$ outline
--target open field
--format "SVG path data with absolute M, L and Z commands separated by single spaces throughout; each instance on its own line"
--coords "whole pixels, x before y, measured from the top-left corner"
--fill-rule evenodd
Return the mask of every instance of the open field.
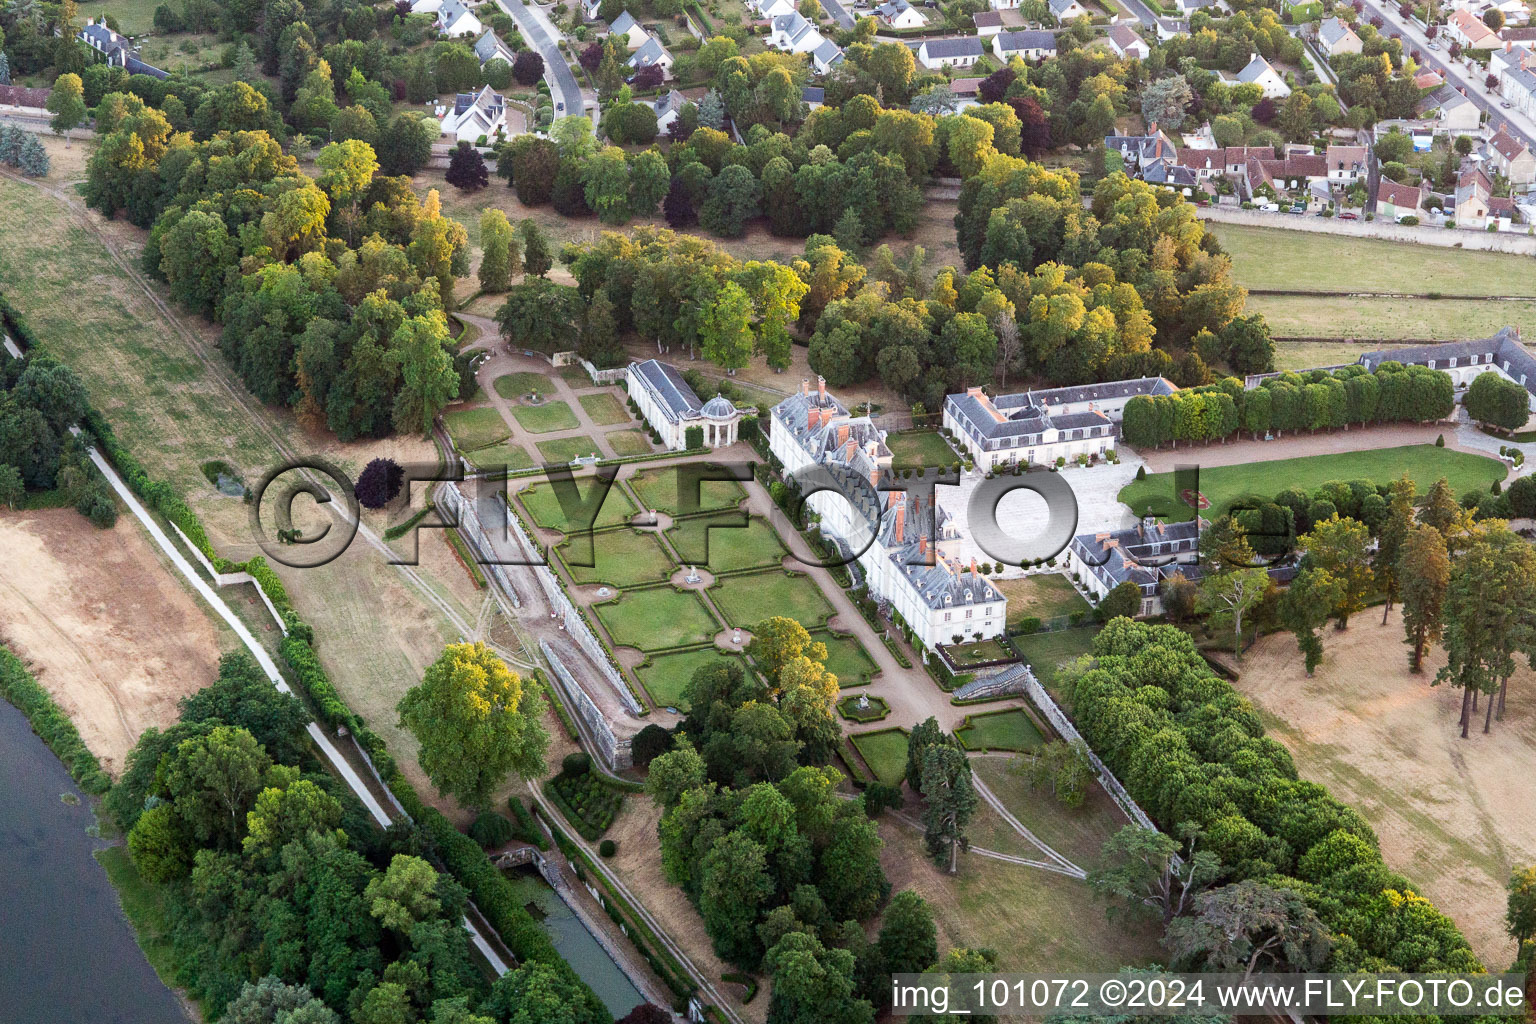
M 991 581 L 1007 599 L 1007 627 L 1012 628 L 1025 618 L 1031 617 L 1046 620 L 1076 612 L 1087 614 L 1092 610 L 1087 602 L 1074 588 L 1069 578 L 1061 573 L 1031 575 L 1010 579 L 995 578 Z
M 537 526 L 569 533 L 573 527 L 561 506 L 552 485 L 547 483 L 528 487 L 517 495 Z M 613 486 L 607 492 L 591 526 L 598 529 L 627 523 L 636 513 L 633 504 L 620 487 Z M 585 496 L 592 484 L 589 479 L 578 482 L 578 491 Z M 586 524 L 580 524 L 581 528 L 586 529 Z
M 821 625 L 832 615 L 833 610 L 814 582 L 808 576 L 792 576 L 778 570 L 768 572 L 727 577 L 716 582 L 709 590 L 710 597 L 730 625 L 747 628 L 770 617 L 781 616 L 797 620 L 809 630 Z
M 663 581 L 670 577 L 675 568 L 667 554 L 653 534 L 621 528 L 591 534 L 591 565 L 573 564 L 573 560 L 587 560 L 587 538 L 583 536 L 568 540 L 560 546 L 560 554 L 575 581 L 582 584 L 602 582 L 620 589 Z
M 535 392 L 546 396 L 554 390 L 554 385 L 550 378 L 544 374 L 528 371 L 521 371 L 505 374 L 496 378 L 492 385 L 500 397 L 510 400 L 515 400 L 525 394 Z
M 722 515 L 693 518 L 679 521 L 668 531 L 668 538 L 685 564 L 701 566 L 716 574 L 742 569 L 778 566 L 787 552 L 767 521 L 755 516 L 745 517 L 742 513 L 728 512 Z
M 887 444 L 893 454 L 893 464 L 896 468 L 946 466 L 961 459 L 938 431 L 909 431 L 887 435 Z
M 1130 821 L 1097 782 L 1090 785 L 1082 807 L 1066 808 L 1045 788 L 1033 791 L 1026 781 L 1007 770 L 1015 758 L 1007 756 L 979 756 L 970 758 L 975 773 L 1011 812 L 1043 841 L 1082 867 L 1091 868 L 1100 857 L 1103 844 Z M 980 846 L 1001 849 L 1005 847 L 991 845 L 992 835 L 974 838 Z
M 1208 227 L 1231 257 L 1236 280 L 1248 288 L 1296 290 L 1394 292 L 1436 292 L 1447 295 L 1536 295 L 1536 279 L 1530 274 L 1530 259 L 1519 255 L 1423 246 L 1383 240 L 1230 224 L 1212 224 Z M 1340 268 L 1348 267 L 1348 280 L 1341 280 Z
M 125 757 L 145 728 L 171 726 L 178 718 L 177 702 L 214 680 L 221 651 L 234 649 L 234 636 L 214 620 L 169 566 L 132 517 L 123 514 L 111 530 L 98 530 L 71 508 L 0 514 L 0 639 L 24 662 L 72 720 L 89 748 L 114 777 L 122 772 Z M 225 594 L 233 602 L 256 599 L 253 587 Z
M 889 785 L 899 786 L 906 770 L 908 751 L 908 733 L 902 729 L 889 728 L 870 732 L 853 734 L 849 737 L 869 768 L 879 780 Z
M 628 423 L 632 419 L 625 405 L 611 392 L 578 396 L 581 406 L 595 424 L 602 426 Z
M 1411 339 L 1445 341 L 1487 338 L 1505 326 L 1517 326 L 1525 336 L 1536 330 L 1536 301 L 1494 301 L 1355 298 L 1347 297 L 1250 295 L 1247 310 L 1263 314 L 1276 337 L 1358 338 L 1389 342 Z
M 495 408 L 485 407 L 453 410 L 443 414 L 443 420 L 456 448 L 462 452 L 472 451 L 505 441 L 511 436 L 511 430 Z
M 1278 342 L 1275 346 L 1275 368 L 1279 371 L 1301 371 L 1318 367 L 1357 363 L 1361 355 L 1380 347 L 1375 344 L 1326 343 L 1304 342 Z
M 745 496 L 745 491 L 735 479 L 705 480 L 699 483 L 696 508 L 680 492 L 678 471 L 674 468 L 641 470 L 627 480 L 645 508 L 674 515 L 734 508 Z M 690 505 L 685 511 L 684 504 Z
M 828 650 L 827 669 L 837 676 L 840 687 L 853 687 L 869 682 L 878 670 L 878 666 L 854 636 L 831 633 L 830 631 L 817 631 L 812 634 L 812 639 L 826 644 Z
M 157 0 L 87 0 L 79 6 L 79 19 L 112 17 L 119 23 L 121 33 L 132 36 L 149 32 L 153 27 L 153 13 L 158 4 Z
M 1044 745 L 1045 739 L 1027 713 L 1018 707 L 1006 710 L 968 715 L 968 724 L 954 731 L 967 750 L 1029 751 Z
M 1490 457 L 1423 444 L 1201 469 L 1199 477 L 1199 490 L 1211 503 L 1206 518 L 1214 518 L 1241 496 L 1251 494 L 1269 497 L 1293 487 L 1309 492 L 1330 481 L 1362 479 L 1385 485 L 1407 472 L 1423 494 L 1441 477 L 1445 477 L 1456 495 L 1475 489 L 1484 490 L 1507 475 L 1506 465 Z M 1164 518 L 1172 522 L 1192 519 L 1195 510 L 1183 501 L 1174 501 L 1174 474 L 1150 474 L 1143 480 L 1133 481 L 1120 491 L 1119 499 L 1132 508 L 1172 509 Z M 1198 455 L 1192 454 L 1191 461 L 1198 462 Z
M 1056 668 L 1061 664 L 1091 652 L 1092 640 L 1098 629 L 1097 625 L 1055 632 L 1033 634 L 1014 638 L 1013 645 L 1019 654 L 1028 662 L 1041 685 L 1052 691 Z
M 1430 685 L 1434 673 L 1446 663 L 1443 651 L 1432 651 L 1420 676 L 1408 672 L 1401 617 L 1395 610 L 1383 627 L 1380 615 L 1369 610 L 1353 617 L 1347 632 L 1324 631 L 1324 661 L 1308 680 L 1293 638 L 1279 634 L 1263 637 L 1246 655 L 1237 687 L 1257 704 L 1270 735 L 1291 750 L 1302 776 L 1322 784 L 1366 817 L 1376 830 L 1386 864 L 1407 876 L 1444 912 L 1454 919 L 1490 971 L 1506 969 L 1516 949 L 1504 930 L 1505 888 L 1512 868 L 1536 862 L 1536 822 L 1527 785 L 1536 755 L 1536 675 L 1522 665 L 1510 681 L 1507 713 L 1488 736 L 1481 733 L 1482 713 L 1468 741 L 1459 738 L 1460 692 Z
M 607 629 L 615 644 L 650 651 L 710 640 L 719 630 L 719 625 L 695 593 L 675 590 L 669 585 L 628 593 L 615 602 L 595 604 L 592 610 Z
M 735 659 L 739 661 L 739 656 L 725 654 L 712 646 L 691 651 L 661 654 L 652 658 L 645 664 L 635 669 L 635 673 L 657 706 L 677 708 L 685 712 L 690 708 L 682 695 L 696 669 L 720 660 Z
M 522 428 L 529 433 L 538 434 L 570 429 L 578 426 L 579 421 L 566 402 L 557 400 L 537 405 L 521 405 L 512 407 L 512 414 Z

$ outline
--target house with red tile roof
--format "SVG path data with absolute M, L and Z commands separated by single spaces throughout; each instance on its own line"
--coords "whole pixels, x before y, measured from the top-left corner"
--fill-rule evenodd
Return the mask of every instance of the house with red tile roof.
M 1395 221 L 1407 216 L 1418 216 L 1423 193 L 1419 187 L 1404 185 L 1383 177 L 1379 181 L 1376 193 L 1376 217 L 1382 220 Z

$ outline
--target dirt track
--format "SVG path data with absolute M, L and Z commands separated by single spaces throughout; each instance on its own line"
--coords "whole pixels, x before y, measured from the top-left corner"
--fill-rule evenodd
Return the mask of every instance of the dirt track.
M 1384 627 L 1379 607 L 1356 614 L 1346 632 L 1324 631 L 1325 658 L 1312 680 L 1306 678 L 1294 640 L 1288 633 L 1265 637 L 1247 654 L 1238 687 L 1265 711 L 1266 727 L 1292 751 L 1302 776 L 1328 786 L 1335 796 L 1362 812 L 1377 831 L 1387 865 L 1405 875 L 1456 922 L 1490 970 L 1507 969 L 1516 949 L 1504 930 L 1505 888 L 1512 868 L 1536 862 L 1536 823 L 1527 782 L 1536 763 L 1536 674 L 1522 668 L 1510 682 L 1506 717 L 1483 736 L 1481 712 L 1469 740 L 1459 738 L 1460 691 L 1429 685 L 1445 659 L 1442 651 L 1431 655 L 1422 676 L 1409 674 L 1400 615 L 1395 610 Z
M 115 777 L 122 769 L 124 758 L 145 728 L 172 724 L 177 718 L 177 700 L 210 682 L 216 676 L 222 638 L 198 604 L 163 567 L 154 549 L 130 518 L 121 518 L 113 529 L 101 532 L 71 509 L 0 514 L 0 637 L 22 658 L 75 723 L 87 745 Z

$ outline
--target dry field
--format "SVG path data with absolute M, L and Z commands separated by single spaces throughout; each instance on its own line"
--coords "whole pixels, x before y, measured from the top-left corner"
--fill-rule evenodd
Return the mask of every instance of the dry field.
M 1376 829 L 1387 864 L 1413 881 L 1439 908 L 1453 918 L 1491 971 L 1506 968 L 1516 952 L 1502 925 L 1506 886 L 1512 868 L 1536 862 L 1536 822 L 1527 781 L 1536 765 L 1536 675 L 1523 667 L 1510 682 L 1507 714 L 1485 737 L 1480 720 L 1468 741 L 1458 737 L 1459 691 L 1429 685 L 1445 658 L 1441 651 L 1430 656 L 1423 676 L 1409 674 L 1400 615 L 1394 612 L 1382 627 L 1379 611 L 1369 609 L 1354 616 L 1346 633 L 1324 632 L 1325 658 L 1312 680 L 1306 678 L 1293 638 L 1282 633 L 1262 638 L 1245 658 L 1238 687 L 1262 709 L 1267 729 L 1293 753 L 1302 776 L 1328 786 L 1335 796 L 1359 810 Z
M 168 566 L 132 517 L 121 516 L 114 528 L 101 532 L 71 509 L 0 514 L 0 639 L 12 648 L 75 723 L 87 745 L 114 776 L 122 771 L 125 756 L 146 728 L 174 724 L 179 700 L 215 679 L 219 654 L 236 646 L 232 635 L 216 623 Z

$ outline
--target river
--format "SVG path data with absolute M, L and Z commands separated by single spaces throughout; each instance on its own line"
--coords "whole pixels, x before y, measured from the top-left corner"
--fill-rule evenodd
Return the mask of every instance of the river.
M 137 944 L 132 929 L 120 911 L 116 892 L 91 854 L 105 844 L 89 835 L 95 816 L 61 763 L 31 731 L 22 712 L 0 699 L 0 879 L 0 1007 L 0 1016 L 9 1024 L 59 1024 L 76 1021 L 97 1024 L 183 1024 L 187 1019 L 177 998 L 159 980 Z

